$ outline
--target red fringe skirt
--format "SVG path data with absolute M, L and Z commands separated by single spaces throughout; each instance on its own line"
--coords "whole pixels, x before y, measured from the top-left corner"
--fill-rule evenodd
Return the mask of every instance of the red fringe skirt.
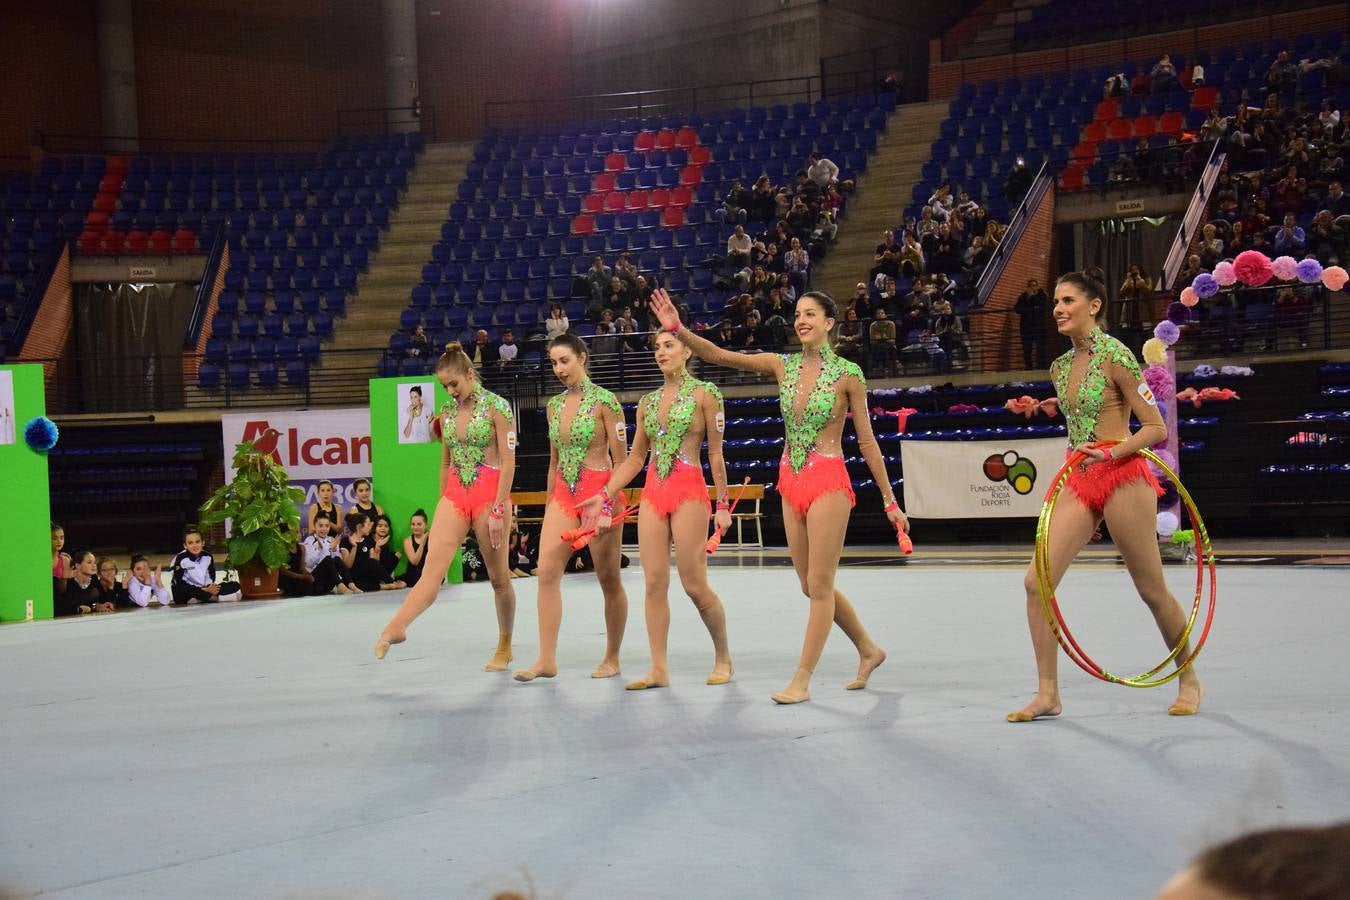
M 467 521 L 472 522 L 483 512 L 490 509 L 494 503 L 500 482 L 500 469 L 480 464 L 476 469 L 474 479 L 467 488 L 463 484 L 458 470 L 452 465 L 448 470 L 443 495 Z
M 570 489 L 560 473 L 556 476 L 553 490 L 549 502 L 556 503 L 569 516 L 575 519 L 581 519 L 577 507 L 591 497 L 602 492 L 606 488 L 612 471 L 607 469 L 600 470 L 583 467 L 575 490 Z
M 1092 463 L 1085 467 L 1072 468 L 1066 485 L 1081 503 L 1096 515 L 1101 515 L 1108 500 L 1121 485 L 1141 480 L 1150 485 L 1157 495 L 1161 497 L 1164 492 L 1143 456 L 1132 454 L 1124 458 Z M 1093 443 L 1094 448 L 1114 447 L 1119 442 L 1105 441 Z M 1074 451 L 1070 448 L 1069 455 Z
M 857 502 L 843 457 L 826 456 L 812 452 L 800 472 L 794 471 L 787 459 L 783 458 L 780 463 L 777 491 L 799 516 L 804 518 L 812 504 L 821 496 L 836 491 L 844 493 L 848 496 L 851 509 Z
M 645 483 L 641 493 L 641 501 L 662 517 L 669 517 L 685 502 L 700 502 L 707 516 L 711 511 L 707 487 L 702 469 L 677 459 L 667 479 L 660 479 L 654 467 L 649 463 Z

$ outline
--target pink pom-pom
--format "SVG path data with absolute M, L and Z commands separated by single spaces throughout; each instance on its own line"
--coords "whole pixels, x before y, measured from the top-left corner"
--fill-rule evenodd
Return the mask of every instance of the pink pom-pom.
M 1180 302 L 1187 307 L 1193 307 L 1197 305 L 1199 301 L 1199 297 L 1191 286 L 1187 286 L 1181 291 L 1180 298 Z
M 1221 287 L 1228 287 L 1232 285 L 1236 282 L 1237 278 L 1234 268 L 1233 263 L 1226 260 L 1217 263 L 1212 271 L 1212 275 Z
M 1271 261 L 1261 252 L 1253 250 L 1241 252 L 1234 261 L 1234 270 L 1238 280 L 1248 285 L 1258 287 L 1267 283 L 1272 276 Z
M 1297 261 L 1290 256 L 1285 255 L 1278 257 L 1271 262 L 1271 270 L 1275 278 L 1284 281 L 1292 280 L 1296 277 L 1297 271 Z
M 1325 287 L 1332 291 L 1341 291 L 1346 285 L 1350 278 L 1345 269 L 1339 266 L 1331 266 L 1324 269 L 1322 273 L 1322 282 Z

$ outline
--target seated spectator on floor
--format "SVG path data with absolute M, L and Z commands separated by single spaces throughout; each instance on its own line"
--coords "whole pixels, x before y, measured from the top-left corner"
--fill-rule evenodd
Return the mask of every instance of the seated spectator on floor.
M 751 203 L 751 193 L 743 185 L 741 179 L 733 179 L 732 184 L 724 198 L 722 206 L 714 212 L 721 223 L 736 223 L 745 224 L 748 220 Z
M 871 372 L 874 376 L 889 377 L 895 375 L 896 353 L 896 324 L 888 318 L 885 304 L 878 306 L 875 311 L 875 317 L 868 329 L 868 339 L 871 361 Z
M 393 548 L 392 521 L 387 515 L 381 514 L 376 517 L 371 536 L 375 546 L 372 555 L 392 574 L 397 568 L 402 559 L 400 554 Z
M 490 343 L 488 332 L 484 329 L 479 329 L 475 336 L 475 343 L 470 347 L 469 352 L 470 357 L 475 366 L 480 369 L 498 364 L 499 358 L 497 348 Z
M 551 305 L 549 317 L 545 322 L 545 335 L 550 341 L 562 334 L 567 333 L 570 329 L 570 323 L 562 307 L 556 303 Z
M 406 586 L 403 582 L 395 580 L 386 568 L 380 563 L 372 533 L 375 523 L 367 514 L 359 512 L 349 512 L 346 517 L 346 532 L 339 541 L 339 551 L 343 563 L 350 572 L 352 580 L 361 591 L 397 590 Z
M 1334 218 L 1350 215 L 1350 195 L 1345 194 L 1341 181 L 1332 181 L 1328 186 L 1328 192 L 1321 202 L 1317 207 L 1318 211 L 1327 211 Z
M 1181 89 L 1176 69 L 1168 54 L 1164 54 L 1159 61 L 1155 64 L 1150 73 L 1151 93 L 1166 93 Z
M 57 617 L 88 614 L 98 611 L 102 601 L 98 583 L 98 566 L 96 556 L 90 551 L 78 551 L 70 555 L 70 565 L 67 569 L 68 577 L 63 579 L 64 589 L 56 592 L 54 598 L 53 615 Z M 112 611 L 110 604 L 105 611 Z
M 1296 224 L 1295 215 L 1291 212 L 1284 215 L 1283 224 L 1276 234 L 1274 242 L 1274 249 L 1277 255 L 1289 255 L 1302 254 L 1307 248 L 1306 232 Z
M 241 598 L 240 585 L 236 582 L 217 583 L 213 557 L 206 549 L 202 533 L 194 528 L 189 528 L 184 535 L 184 549 L 175 556 L 171 564 L 171 591 L 174 604 L 180 605 L 195 601 L 199 603 L 211 603 L 219 601 L 235 601 Z
M 743 224 L 737 224 L 732 235 L 728 236 L 726 246 L 728 264 L 735 268 L 743 268 L 749 266 L 751 262 L 752 241 Z
M 810 164 L 806 171 L 807 178 L 816 185 L 822 192 L 826 190 L 838 180 L 839 168 L 835 163 L 818 152 L 814 152 L 810 154 Z
M 418 323 L 414 329 L 410 341 L 408 352 L 409 357 L 426 358 L 430 353 L 430 341 L 425 331 L 425 327 L 422 323 Z
M 99 592 L 99 608 L 95 611 L 110 611 L 120 608 L 126 608 L 133 605 L 126 586 L 126 576 L 119 581 L 117 564 L 110 557 L 102 557 L 97 559 L 98 575 L 97 585 Z
M 151 567 L 145 556 L 133 555 L 130 561 L 130 568 L 125 585 L 131 602 L 142 608 L 155 604 L 162 608 L 171 605 L 171 596 L 167 588 L 163 587 L 161 568 L 157 566 Z
M 287 596 L 306 596 L 327 595 L 335 591 L 340 594 L 361 593 L 341 557 L 338 538 L 331 535 L 332 521 L 326 513 L 321 513 L 316 517 L 314 530 L 298 545 L 287 569 L 280 573 L 279 585 Z
M 512 329 L 505 329 L 502 334 L 502 342 L 498 349 L 499 364 L 504 367 L 515 363 L 518 357 L 519 351 L 519 347 L 516 343 L 515 337 Z

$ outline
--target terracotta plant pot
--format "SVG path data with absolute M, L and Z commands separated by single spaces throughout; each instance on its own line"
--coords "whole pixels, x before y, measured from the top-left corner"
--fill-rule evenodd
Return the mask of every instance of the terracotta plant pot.
M 238 569 L 243 598 L 247 600 L 262 599 L 274 599 L 283 596 L 278 588 L 279 570 L 271 570 L 257 563 L 251 563 Z

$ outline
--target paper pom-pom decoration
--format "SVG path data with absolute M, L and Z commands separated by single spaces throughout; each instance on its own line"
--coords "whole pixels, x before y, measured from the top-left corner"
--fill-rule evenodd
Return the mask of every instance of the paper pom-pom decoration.
M 1237 277 L 1232 263 L 1226 260 L 1217 263 L 1213 270 L 1212 275 L 1216 282 L 1222 287 L 1227 287 L 1232 285 L 1236 282 Z
M 1179 519 L 1176 513 L 1169 511 L 1166 511 L 1157 513 L 1157 534 L 1165 538 L 1169 538 L 1179 527 Z
M 1332 291 L 1340 291 L 1345 287 L 1347 282 L 1350 278 L 1345 269 L 1339 266 L 1332 266 L 1324 269 L 1322 273 L 1322 284 L 1328 289 Z
M 1320 283 L 1323 271 L 1320 262 L 1316 259 L 1312 258 L 1308 258 L 1298 262 L 1296 266 L 1296 277 L 1301 283 L 1308 284 L 1315 284 Z
M 1234 261 L 1234 270 L 1239 281 L 1251 286 L 1261 286 L 1267 283 L 1272 276 L 1271 262 L 1263 253 L 1253 250 L 1248 250 L 1239 254 Z
M 1150 365 L 1143 373 L 1145 382 L 1153 393 L 1155 401 L 1161 410 L 1169 405 L 1175 393 L 1175 382 L 1165 365 Z
M 1150 366 L 1160 365 L 1166 361 L 1167 345 L 1156 338 L 1150 338 L 1144 344 L 1142 348 L 1142 356 L 1146 364 Z
M 1199 302 L 1199 298 L 1195 291 L 1192 287 L 1188 286 L 1181 291 L 1180 297 L 1180 301 L 1183 306 L 1190 307 L 1196 306 Z
M 56 445 L 59 435 L 59 430 L 53 421 L 43 416 L 38 416 L 28 421 L 24 428 L 24 435 L 26 443 L 31 449 L 41 452 L 49 451 Z
M 1191 286 L 1197 296 L 1201 299 L 1209 299 L 1218 293 L 1220 286 L 1213 276 L 1207 273 L 1200 273 L 1194 280 Z
M 1172 507 L 1177 501 L 1179 496 L 1176 486 L 1169 478 L 1163 476 L 1158 479 L 1159 485 L 1163 490 L 1163 494 L 1158 497 L 1158 507 L 1165 509 Z
M 1273 276 L 1277 279 L 1284 281 L 1293 280 L 1296 276 L 1297 261 L 1290 256 L 1284 255 L 1273 260 L 1271 264 L 1271 269 Z
M 1190 319 L 1190 315 L 1187 307 L 1178 302 L 1171 302 L 1166 309 L 1166 318 L 1178 326 L 1186 324 Z
M 1154 330 L 1154 337 L 1160 340 L 1168 346 L 1174 345 L 1180 337 L 1180 327 L 1167 319 L 1158 323 Z

